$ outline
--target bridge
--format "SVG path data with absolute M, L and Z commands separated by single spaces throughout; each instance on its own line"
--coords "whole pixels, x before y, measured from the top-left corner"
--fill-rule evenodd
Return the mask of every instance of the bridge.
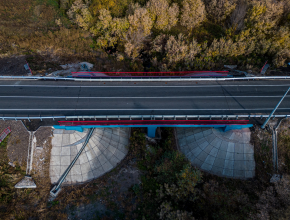
M 109 127 L 116 126 L 138 126 L 137 120 L 150 120 L 146 122 L 139 123 L 140 127 L 152 128 L 149 133 L 152 137 L 157 126 L 214 126 L 219 126 L 229 130 L 234 125 L 242 125 L 241 121 L 232 121 L 246 117 L 267 117 L 290 86 L 290 83 L 286 80 L 226 81 L 201 81 L 181 82 L 82 82 L 25 80 L 21 81 L 15 80 L 1 80 L 0 85 L 0 96 L 1 100 L 0 115 L 3 120 L 12 119 L 32 119 L 37 118 L 41 119 L 50 118 L 57 119 L 61 121 L 71 119 L 75 120 L 79 119 L 109 120 L 106 124 L 95 121 L 91 126 Z M 286 97 L 276 112 L 276 116 L 288 116 L 290 108 L 290 98 Z M 134 120 L 126 124 L 126 119 Z M 120 120 L 114 124 L 112 120 Z M 208 121 L 200 122 L 201 118 Z M 190 120 L 185 123 L 181 120 Z M 171 120 L 174 122 L 165 123 Z M 125 114 L 128 118 L 124 119 Z M 82 126 L 79 124 L 74 126 Z
M 207 80 L 171 81 L 164 78 L 160 81 L 146 82 L 130 80 L 124 81 L 98 81 L 90 82 L 89 80 L 69 81 L 34 80 L 0 80 L 0 96 L 1 100 L 0 113 L 0 119 L 5 120 L 37 119 L 42 121 L 51 120 L 54 127 L 69 130 L 81 131 L 85 128 L 90 128 L 91 135 L 96 127 L 148 127 L 148 137 L 154 137 L 156 127 L 208 127 L 223 128 L 224 131 L 249 127 L 256 123 L 261 123 L 265 121 L 290 86 L 290 82 L 286 80 L 241 80 L 227 81 Z M 81 149 L 62 176 L 58 177 L 58 185 L 50 192 L 54 196 L 58 194 L 61 185 L 86 146 L 90 136 L 89 134 Z M 287 95 L 275 113 L 274 117 L 284 118 L 289 116 L 290 100 Z M 222 175 L 231 177 L 235 174 L 232 168 L 228 170 L 227 159 L 224 154 L 223 162 Z M 251 169 L 249 174 L 240 174 L 247 178 L 254 176 L 254 163 L 252 159 L 246 169 Z M 202 161 L 201 168 L 205 170 L 210 169 L 204 167 L 206 163 Z M 239 168 L 237 159 L 234 166 Z M 210 130 L 205 130 L 204 133 L 210 133 Z M 205 154 L 206 158 L 211 157 Z M 203 147 L 212 147 L 208 145 Z

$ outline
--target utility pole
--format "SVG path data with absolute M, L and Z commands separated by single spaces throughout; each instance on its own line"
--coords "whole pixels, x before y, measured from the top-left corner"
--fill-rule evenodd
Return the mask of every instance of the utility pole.
M 264 129 L 266 125 L 272 116 L 275 112 L 276 110 L 279 106 L 283 100 L 286 96 L 290 89 L 290 86 L 282 98 L 271 113 L 267 119 L 261 127 L 263 129 Z

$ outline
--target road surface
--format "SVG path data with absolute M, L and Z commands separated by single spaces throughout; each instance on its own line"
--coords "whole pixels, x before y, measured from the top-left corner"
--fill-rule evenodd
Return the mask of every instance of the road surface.
M 110 83 L 96 82 L 37 81 L 35 80 L 27 81 L 1 80 L 0 83 L 0 116 L 5 116 L 9 117 L 13 116 L 59 116 L 106 115 L 192 115 L 245 114 L 269 114 L 279 101 L 290 85 L 290 81 L 286 80 L 276 81 L 240 81 L 218 82 L 148 82 L 144 83 L 124 82 L 114 82 Z M 290 114 L 290 93 L 284 100 L 277 111 L 277 114 Z

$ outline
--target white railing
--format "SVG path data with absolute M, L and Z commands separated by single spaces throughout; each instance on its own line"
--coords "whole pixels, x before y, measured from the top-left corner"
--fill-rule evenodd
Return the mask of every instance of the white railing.
M 270 116 L 268 115 L 103 115 L 91 116 L 86 115 L 82 116 L 36 116 L 32 117 L 28 116 L 12 117 L 0 116 L 0 120 L 35 120 L 43 120 L 47 119 L 58 120 L 67 120 L 76 119 L 81 120 L 90 119 L 95 120 L 100 119 L 113 120 L 111 119 L 119 120 L 123 119 L 138 120 L 149 120 L 147 119 L 154 120 L 188 120 L 211 119 L 225 119 L 254 118 L 267 118 Z M 289 118 L 290 114 L 288 115 L 274 115 L 270 118 Z

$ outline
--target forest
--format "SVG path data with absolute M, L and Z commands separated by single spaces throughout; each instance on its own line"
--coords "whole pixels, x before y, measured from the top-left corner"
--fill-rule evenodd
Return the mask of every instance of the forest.
M 143 60 L 143 64 L 155 71 L 220 69 L 224 64 L 234 64 L 242 66 L 261 65 L 267 60 L 276 67 L 284 66 L 286 61 L 290 60 L 290 1 L 286 0 L 134 0 L 122 0 L 118 1 L 112 0 L 77 0 L 75 1 L 63 1 L 62 7 L 69 19 L 84 31 L 89 32 L 93 38 L 95 48 L 113 51 L 117 60 L 129 59 L 133 61 L 138 60 Z
M 0 53 L 1 57 L 19 54 L 52 54 L 56 56 L 77 56 L 81 58 L 109 57 L 112 63 L 126 64 L 128 70 L 143 71 L 218 70 L 225 65 L 236 65 L 240 68 L 249 69 L 263 66 L 266 61 L 274 68 L 285 66 L 290 60 L 290 0 L 117 0 L 39 0 L 35 1 L 27 0 L 20 1 L 13 0 L 9 1 L 3 0 L 0 4 Z

